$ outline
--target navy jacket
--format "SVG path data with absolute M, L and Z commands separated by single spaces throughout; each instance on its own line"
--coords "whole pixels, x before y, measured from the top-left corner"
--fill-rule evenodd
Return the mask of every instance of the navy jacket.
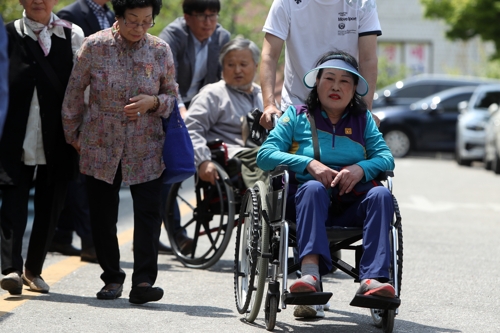
M 57 14 L 58 17 L 73 23 L 81 27 L 86 37 L 99 31 L 102 30 L 97 19 L 92 10 L 87 4 L 85 0 L 77 0 L 72 4 L 67 6 L 60 10 Z M 115 22 L 115 14 L 110 10 L 106 12 L 110 26 Z

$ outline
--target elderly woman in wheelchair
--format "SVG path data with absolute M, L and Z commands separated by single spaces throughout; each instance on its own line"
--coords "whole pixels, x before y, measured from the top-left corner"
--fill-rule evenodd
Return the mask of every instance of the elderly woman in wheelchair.
M 394 168 L 394 160 L 362 98 L 368 91 L 368 84 L 358 71 L 358 66 L 354 57 L 341 51 L 334 51 L 324 54 L 315 67 L 304 76 L 303 82 L 308 88 L 312 88 L 305 105 L 290 106 L 282 116 L 261 147 L 257 157 L 257 165 L 264 170 L 272 170 L 281 165 L 287 165 L 291 173 L 289 195 L 293 195 L 295 212 L 296 237 L 302 276 L 290 286 L 290 294 L 321 292 L 320 277 L 332 270 L 332 261 L 326 228 L 332 226 L 363 228 L 363 253 L 359 262 L 359 276 L 360 286 L 355 295 L 395 298 L 395 289 L 390 283 L 391 249 L 389 230 L 394 214 L 394 202 L 391 192 L 374 179 L 381 173 Z M 296 317 L 310 317 L 318 314 L 314 307 L 306 305 L 297 305 L 294 312 Z
M 223 46 L 219 58 L 222 68 L 223 80 L 204 86 L 191 102 L 185 121 L 194 149 L 197 172 L 195 187 L 196 206 L 191 205 L 187 197 L 179 193 L 180 183 L 173 185 L 168 196 L 166 206 L 166 224 L 171 245 L 176 256 L 185 266 L 193 268 L 207 268 L 217 262 L 227 246 L 234 225 L 239 192 L 244 190 L 258 180 L 266 177 L 266 173 L 256 166 L 257 147 L 249 144 L 247 116 L 253 109 L 263 109 L 261 87 L 253 82 L 256 74 L 261 52 L 255 43 L 247 39 L 237 37 Z M 192 214 L 186 213 L 180 220 L 175 216 L 176 204 L 182 202 L 192 208 Z M 186 215 L 191 217 L 186 222 Z

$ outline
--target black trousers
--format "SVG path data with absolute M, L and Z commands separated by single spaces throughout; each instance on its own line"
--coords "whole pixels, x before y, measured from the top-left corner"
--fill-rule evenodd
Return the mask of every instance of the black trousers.
M 68 181 L 58 179 L 48 184 L 47 177 L 47 169 L 46 165 L 30 166 L 22 165 L 19 183 L 15 186 L 7 186 L 2 189 L 2 205 L 0 209 L 1 263 L 2 274 L 6 275 L 14 271 L 23 271 L 22 245 L 24 233 L 27 225 L 29 193 L 33 182 L 33 178 L 36 170 L 34 208 L 34 218 L 25 265 L 26 269 L 36 276 L 41 274 L 44 261 L 56 227 L 64 203 Z
M 122 181 L 121 166 L 119 166 L 112 185 L 90 176 L 86 176 L 87 191 L 88 195 L 92 233 L 98 261 L 103 271 L 101 278 L 105 284 L 114 283 L 124 284 L 125 273 L 120 267 L 120 254 L 117 233 L 118 210 L 119 204 L 119 193 Z M 160 197 L 162 181 L 162 177 L 148 182 L 129 186 L 133 200 L 134 222 L 134 260 L 132 280 L 132 286 L 136 286 L 141 283 L 146 282 L 152 285 L 155 283 L 158 271 L 158 247 L 161 223 L 160 208 Z
M 73 239 L 73 231 L 76 231 L 77 235 L 81 238 L 82 250 L 94 247 L 92 238 L 86 185 L 85 184 L 86 176 L 80 173 L 79 173 L 77 178 L 68 182 L 68 189 L 65 204 L 60 217 L 53 240 L 54 242 L 62 244 L 71 244 Z

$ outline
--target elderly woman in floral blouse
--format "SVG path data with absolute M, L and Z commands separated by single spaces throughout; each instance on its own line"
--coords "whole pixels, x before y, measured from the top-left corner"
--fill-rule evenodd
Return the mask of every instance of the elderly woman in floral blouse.
M 162 150 L 165 135 L 160 117 L 169 117 L 176 98 L 175 70 L 171 50 L 164 41 L 147 33 L 148 29 L 154 25 L 154 18 L 160 12 L 161 0 L 112 0 L 117 20 L 113 26 L 86 38 L 77 55 L 77 60 L 70 79 L 63 105 L 63 122 L 66 139 L 80 154 L 80 171 L 86 175 L 92 229 L 98 261 L 104 271 L 101 276 L 105 285 L 97 294 L 97 299 L 113 299 L 121 297 L 125 275 L 119 264 L 120 257 L 118 241 L 116 235 L 120 186 L 122 182 L 129 184 L 133 200 L 134 218 L 134 267 L 129 302 L 139 304 L 162 299 L 163 289 L 153 286 L 157 276 L 157 259 L 161 220 L 160 209 L 161 176 L 164 169 Z M 89 111 L 84 117 L 84 90 L 90 85 Z

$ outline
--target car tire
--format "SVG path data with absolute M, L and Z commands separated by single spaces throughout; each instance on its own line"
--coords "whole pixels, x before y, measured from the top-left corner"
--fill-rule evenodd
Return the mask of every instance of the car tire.
M 456 147 L 455 155 L 455 159 L 458 165 L 463 166 L 471 166 L 472 164 L 472 160 L 467 159 L 463 159 L 460 155 L 460 153 L 458 147 Z
M 388 131 L 384 135 L 384 139 L 394 157 L 402 157 L 406 156 L 409 152 L 412 145 L 409 135 L 405 131 L 398 129 L 393 129 Z
M 492 161 L 489 161 L 485 159 L 484 162 L 484 166 L 485 170 L 492 170 Z
M 500 158 L 499 153 L 496 149 L 495 154 L 495 155 L 491 165 L 491 168 L 495 174 L 500 174 Z

